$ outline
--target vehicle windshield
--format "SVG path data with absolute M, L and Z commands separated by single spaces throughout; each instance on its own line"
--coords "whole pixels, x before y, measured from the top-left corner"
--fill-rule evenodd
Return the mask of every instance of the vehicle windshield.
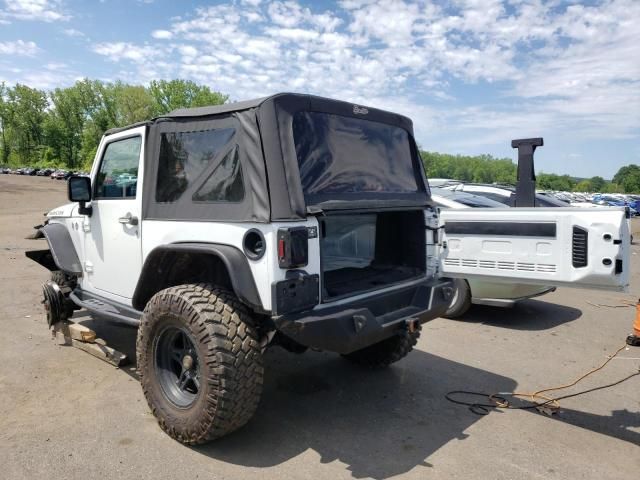
M 438 197 L 443 197 L 469 207 L 474 208 L 505 208 L 504 204 L 482 196 L 435 187 L 432 191 L 433 197 L 438 205 L 447 208 L 438 199 Z
M 504 208 L 505 205 L 499 202 L 481 196 L 473 195 L 463 195 L 452 199 L 464 205 L 474 208 Z
M 422 191 L 419 185 L 416 168 L 414 164 L 410 138 L 408 132 L 400 127 L 366 120 L 325 113 L 307 111 L 295 113 L 293 120 L 293 133 L 302 186 L 305 196 L 340 194 L 414 194 Z

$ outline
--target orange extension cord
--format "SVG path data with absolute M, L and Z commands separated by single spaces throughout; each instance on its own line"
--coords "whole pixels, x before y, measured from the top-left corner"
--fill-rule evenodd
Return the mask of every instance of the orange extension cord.
M 490 394 L 478 392 L 458 390 L 447 393 L 445 397 L 449 402 L 469 407 L 470 411 L 479 415 L 487 415 L 491 409 L 499 408 L 504 409 L 536 409 L 550 415 L 558 411 L 560 407 L 560 400 L 615 386 L 633 377 L 640 375 L 640 369 L 636 372 L 629 375 L 613 383 L 596 387 L 583 391 L 558 397 L 543 395 L 545 393 L 566 389 L 574 386 L 589 376 L 601 370 L 622 351 L 629 346 L 625 344 L 617 349 L 615 353 L 599 366 L 584 374 L 572 382 L 562 385 L 543 389 L 533 392 L 501 392 Z M 531 404 L 523 406 L 514 406 L 504 397 L 512 397 L 527 398 L 531 400 Z M 455 398 L 457 396 L 467 396 L 478 397 L 488 399 L 491 403 L 468 402 L 461 399 Z
M 489 399 L 494 402 L 498 408 L 512 408 L 508 402 L 504 400 L 501 396 L 506 395 L 516 397 L 529 398 L 534 403 L 536 407 L 546 407 L 556 412 L 560 407 L 559 399 L 543 395 L 542 393 L 566 389 L 574 386 L 589 376 L 601 370 L 623 350 L 628 347 L 625 343 L 611 356 L 603 363 L 599 366 L 589 371 L 570 383 L 554 387 L 547 388 L 530 393 L 520 392 L 501 392 L 489 395 Z M 538 402 L 535 400 L 543 400 L 543 402 Z

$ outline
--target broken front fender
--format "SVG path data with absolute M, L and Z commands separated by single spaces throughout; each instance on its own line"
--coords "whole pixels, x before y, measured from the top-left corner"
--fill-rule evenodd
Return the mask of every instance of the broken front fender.
M 40 230 L 48 242 L 49 250 L 37 250 L 25 252 L 25 255 L 50 270 L 60 270 L 71 275 L 82 276 L 82 267 L 74 245 L 66 226 L 62 224 L 54 223 L 49 223 L 41 228 Z

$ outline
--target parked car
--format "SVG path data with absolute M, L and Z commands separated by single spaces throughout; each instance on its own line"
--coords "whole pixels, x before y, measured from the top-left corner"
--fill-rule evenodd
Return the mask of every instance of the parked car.
M 53 170 L 52 169 L 44 168 L 45 169 L 41 169 L 35 174 L 38 176 L 50 176 Z
M 455 279 L 455 290 L 449 307 L 443 316 L 447 318 L 458 318 L 463 316 L 470 308 L 472 304 L 476 304 L 503 307 L 512 307 L 519 301 L 543 295 L 550 292 L 555 291 L 555 287 L 549 286 L 526 285 L 511 282 L 507 283 L 494 282 L 475 279 Z M 432 199 L 441 209 L 490 208 L 505 208 L 504 204 L 482 196 L 441 188 L 433 188 L 431 192 Z
M 625 206 L 626 204 L 625 200 L 620 197 L 612 195 L 597 195 L 593 197 L 593 202 L 599 205 L 616 206 Z
M 68 179 L 71 175 L 71 172 L 64 170 L 57 170 L 57 171 L 51 174 L 51 178 L 54 179 L 60 180 L 64 180 Z
M 515 206 L 515 187 L 508 185 L 481 184 L 460 182 L 458 183 L 451 183 L 443 185 L 442 188 L 470 193 L 475 195 L 479 195 L 496 201 L 511 207 Z M 536 193 L 535 207 L 569 207 L 570 204 L 559 199 L 538 193 Z

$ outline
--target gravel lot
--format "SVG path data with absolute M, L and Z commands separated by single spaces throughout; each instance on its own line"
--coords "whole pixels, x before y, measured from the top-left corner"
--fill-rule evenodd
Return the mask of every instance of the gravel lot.
M 299 356 L 275 348 L 266 353 L 265 391 L 256 416 L 243 430 L 205 447 L 185 448 L 162 433 L 148 409 L 133 368 L 117 369 L 76 349 L 55 345 L 47 329 L 40 300 L 40 284 L 48 278 L 47 272 L 24 256 L 24 251 L 42 244 L 24 239 L 43 218 L 41 213 L 66 202 L 66 183 L 45 178 L 0 175 L 0 409 L 0 477 L 8 479 L 167 478 L 248 478 L 335 479 L 339 478 L 494 479 L 637 479 L 640 466 L 640 376 L 610 389 L 563 401 L 561 414 L 551 417 L 530 411 L 498 411 L 480 417 L 443 399 L 446 392 L 460 389 L 489 391 L 534 390 L 567 382 L 597 365 L 623 344 L 635 316 L 632 308 L 595 307 L 586 302 L 615 305 L 624 300 L 635 300 L 640 292 L 640 245 L 632 246 L 632 295 L 563 289 L 539 299 L 527 301 L 510 311 L 476 307 L 465 321 L 438 319 L 426 325 L 416 352 L 384 372 L 367 372 L 351 366 L 336 355 L 314 352 Z M 640 349 L 627 350 L 581 387 L 610 383 L 639 369 Z M 135 329 L 97 322 L 80 311 L 78 317 L 112 345 L 133 356 Z M 634 221 L 635 238 L 640 238 L 640 221 Z

